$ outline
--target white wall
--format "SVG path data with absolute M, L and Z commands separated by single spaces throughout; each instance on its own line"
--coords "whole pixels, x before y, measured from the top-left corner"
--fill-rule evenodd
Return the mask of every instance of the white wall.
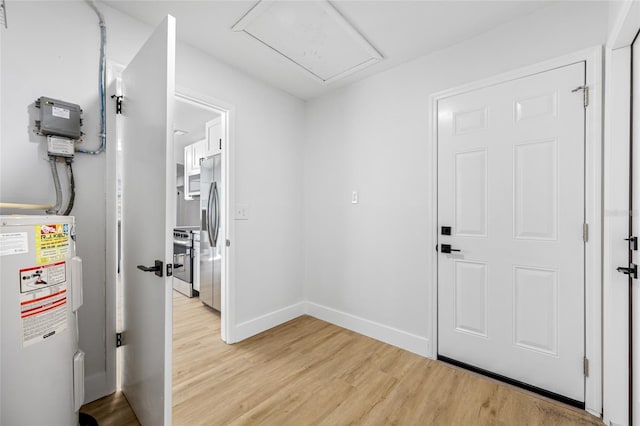
M 237 300 L 235 324 L 248 323 L 257 331 L 264 322 L 255 319 L 289 307 L 302 301 L 302 150 L 304 102 L 257 81 L 183 44 L 177 44 L 177 84 L 235 105 L 235 156 L 232 160 L 232 178 L 237 202 L 251 205 L 249 221 L 236 222 L 236 235 L 233 242 L 236 252 L 236 282 Z M 27 105 L 43 95 L 79 103 L 84 109 L 86 145 L 97 146 L 98 113 L 97 76 L 99 34 L 96 16 L 86 3 L 77 1 L 51 2 L 8 2 L 10 26 L 1 39 L 1 83 L 0 200 L 15 202 L 54 202 L 53 185 L 47 164 L 39 150 L 41 143 L 29 142 Z M 85 297 L 80 313 L 80 346 L 87 352 L 86 365 L 87 391 L 90 399 L 108 391 L 105 370 L 105 154 L 96 157 L 78 156 L 75 162 L 77 189 L 76 206 L 73 211 L 78 223 L 78 254 L 84 258 Z M 105 14 L 108 34 L 107 58 L 121 64 L 127 64 L 150 33 L 150 28 L 104 5 L 99 5 Z
M 9 29 L 4 29 L 1 47 L 2 63 L 1 73 L 2 95 L 0 100 L 2 112 L 2 130 L 0 142 L 0 200 L 9 202 L 55 203 L 55 193 L 41 138 L 30 137 L 27 107 L 37 98 L 43 95 L 80 104 L 84 111 L 85 146 L 92 148 L 98 147 L 99 114 L 97 93 L 99 30 L 94 12 L 83 3 L 68 4 L 62 3 L 45 5 L 33 2 L 7 2 Z M 105 370 L 105 207 L 104 186 L 105 164 L 104 155 L 98 156 L 79 155 L 73 163 L 76 183 L 76 200 L 72 214 L 76 216 L 77 232 L 77 254 L 83 258 L 84 276 L 84 306 L 79 310 L 81 347 L 86 353 L 86 372 L 88 377 Z M 64 167 L 59 165 L 61 176 L 65 176 Z
M 249 204 L 249 220 L 235 221 L 235 239 L 232 243 L 236 250 L 236 324 L 242 324 L 302 301 L 303 294 L 302 287 L 302 164 L 304 105 L 302 101 L 248 77 L 210 57 L 182 44 L 177 49 L 177 84 L 233 104 L 235 108 L 235 141 L 232 178 L 235 189 L 235 204 Z
M 619 23 L 620 18 L 621 19 L 622 15 L 626 15 L 627 9 L 632 0 L 613 0 L 609 1 L 608 8 L 608 39 L 611 39 L 612 34 Z
M 604 43 L 607 32 L 607 4 L 598 2 L 582 3 L 578 7 L 567 2 L 549 7 L 497 28 L 486 34 L 398 67 L 308 102 L 306 124 L 304 183 L 305 266 L 305 293 L 312 313 L 388 341 L 403 341 L 407 349 L 429 354 L 428 342 L 431 337 L 431 271 L 429 265 L 433 247 L 429 242 L 429 233 L 434 225 L 429 196 L 430 157 L 428 104 L 429 94 Z M 360 190 L 360 204 L 350 204 L 351 190 Z

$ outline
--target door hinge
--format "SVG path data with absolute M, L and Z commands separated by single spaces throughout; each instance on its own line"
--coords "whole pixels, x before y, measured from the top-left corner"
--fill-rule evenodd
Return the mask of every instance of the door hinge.
M 587 108 L 589 104 L 589 87 L 586 85 L 582 85 L 572 90 L 572 92 L 577 92 L 581 90 L 583 91 L 583 103 L 585 108 Z
M 122 332 L 118 332 L 117 334 L 116 332 L 116 346 L 117 348 L 123 346 L 123 334 Z
M 219 142 L 219 149 L 222 150 L 222 140 L 220 137 Z
M 583 372 L 585 377 L 588 377 L 589 375 L 589 362 L 588 358 L 584 357 L 583 360 Z
M 121 95 L 112 95 L 111 98 L 116 100 L 116 114 L 122 114 L 122 108 L 123 96 Z
M 231 243 L 231 241 L 227 239 L 226 242 L 226 246 L 229 247 L 230 247 Z
M 589 228 L 587 223 L 584 223 L 583 226 L 583 240 L 584 242 L 588 242 L 589 234 Z

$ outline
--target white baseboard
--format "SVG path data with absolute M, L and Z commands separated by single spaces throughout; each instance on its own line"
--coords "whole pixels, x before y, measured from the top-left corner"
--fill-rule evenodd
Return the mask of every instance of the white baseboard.
M 305 314 L 305 302 L 300 302 L 286 307 L 254 319 L 237 324 L 232 331 L 232 335 L 233 341 L 228 343 L 235 343 L 246 339 Z
M 108 389 L 107 378 L 106 372 L 104 371 L 102 372 L 96 373 L 90 376 L 85 376 L 85 396 L 84 403 L 86 404 L 93 401 L 101 398 L 114 392 Z
M 430 339 L 419 336 L 350 314 L 311 302 L 306 302 L 306 313 L 311 316 L 386 343 L 417 354 L 426 357 L 430 357 Z
M 233 343 L 241 341 L 300 316 L 306 314 L 341 327 L 364 335 L 425 357 L 430 357 L 430 340 L 392 327 L 311 302 L 300 302 L 251 320 L 240 323 L 233 329 Z

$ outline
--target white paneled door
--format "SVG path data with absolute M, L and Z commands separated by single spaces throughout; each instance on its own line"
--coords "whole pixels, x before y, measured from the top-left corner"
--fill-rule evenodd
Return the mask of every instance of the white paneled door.
M 580 402 L 584 401 L 584 229 L 585 115 L 583 90 L 573 90 L 585 84 L 585 63 L 575 64 L 438 100 L 438 355 Z
M 123 187 L 122 191 L 123 307 L 124 345 L 122 349 L 122 390 L 142 425 L 171 425 L 171 355 L 172 323 L 171 310 L 172 278 L 167 275 L 166 264 L 172 262 L 173 243 L 172 239 L 173 217 L 169 212 L 175 212 L 175 164 L 173 156 L 173 106 L 175 90 L 175 19 L 169 15 L 154 32 L 122 74 L 124 97 L 121 132 L 117 137 L 122 145 L 123 167 L 122 171 Z M 156 269 L 156 261 L 162 262 Z

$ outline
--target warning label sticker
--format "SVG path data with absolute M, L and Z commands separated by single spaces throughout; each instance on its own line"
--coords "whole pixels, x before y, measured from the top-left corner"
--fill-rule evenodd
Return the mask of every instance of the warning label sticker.
M 43 264 L 53 262 L 64 259 L 67 255 L 69 251 L 69 242 L 70 228 L 69 224 L 55 224 L 51 225 L 35 225 L 35 237 L 36 263 Z
M 67 295 L 66 262 L 62 261 L 52 264 L 20 269 L 20 311 L 22 327 L 22 336 L 23 348 L 32 345 L 63 331 L 67 328 Z
M 26 232 L 17 232 L 15 233 L 4 233 L 0 234 L 0 256 L 28 253 L 28 240 Z
M 52 109 L 52 115 L 56 117 L 67 119 L 71 118 L 70 117 L 70 110 L 68 109 L 53 106 Z
M 62 284 L 66 282 L 66 262 L 63 261 L 52 264 L 22 269 L 20 271 L 20 283 L 21 293 L 29 292 L 35 290 L 40 290 L 49 286 Z

